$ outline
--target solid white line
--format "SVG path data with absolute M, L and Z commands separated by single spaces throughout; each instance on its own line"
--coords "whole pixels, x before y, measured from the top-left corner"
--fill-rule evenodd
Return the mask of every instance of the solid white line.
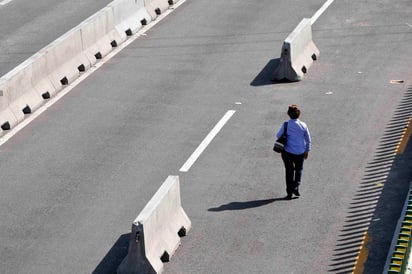
M 9 131 L 4 134 L 0 139 L 0 147 L 9 140 L 21 130 L 25 127 L 68 93 L 74 88 L 81 82 L 98 69 L 122 50 L 138 38 L 145 35 L 145 33 L 153 27 L 158 23 L 165 17 L 175 9 L 185 2 L 187 0 L 182 0 L 173 5 L 173 9 L 168 10 L 157 18 L 121 44 L 115 49 L 107 55 L 99 62 L 97 63 L 87 71 L 80 75 L 81 76 L 71 83 L 66 87 L 59 92 L 38 109 L 14 127 Z M 0 2 L 0 4 L 6 1 L 13 1 L 11 0 L 7 0 Z
M 227 122 L 233 115 L 236 111 L 234 110 L 229 110 L 221 119 L 215 126 L 212 130 L 206 137 L 192 154 L 181 168 L 179 171 L 182 172 L 187 172 L 202 153 Z
M 313 25 L 324 11 L 335 1 L 333 0 L 327 0 L 319 10 L 312 16 L 311 21 L 311 25 Z
M 7 4 L 13 1 L 14 0 L 2 0 L 4 1 L 0 1 L 0 6 L 6 5 Z

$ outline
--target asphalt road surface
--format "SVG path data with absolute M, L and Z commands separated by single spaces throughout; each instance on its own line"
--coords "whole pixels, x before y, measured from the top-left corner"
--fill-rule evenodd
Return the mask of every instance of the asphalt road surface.
M 34 1 L 24 0 L 13 0 L 7 3 L 3 0 L 4 5 L 0 5 L 0 77 L 8 72 L 38 51 L 75 26 L 111 2 L 110 0 L 90 0 L 86 1 L 78 0 L 38 0 Z
M 251 1 L 232 0 L 220 1 L 187 0 L 184 4 L 110 60 L 0 148 L 0 273 L 113 273 L 127 252 L 127 244 L 131 223 L 168 175 L 179 175 L 183 207 L 192 222 L 192 228 L 169 263 L 165 264 L 165 273 L 351 273 L 353 269 L 362 273 L 381 273 L 411 179 L 411 149 L 408 135 L 402 137 L 412 112 L 412 29 L 410 1 L 335 1 L 313 25 L 313 38 L 321 54 L 302 81 L 295 83 L 274 83 L 269 80 L 284 40 L 304 16 L 310 18 L 323 4 L 323 0 L 275 1 L 271 0 Z M 305 164 L 300 198 L 286 201 L 284 170 L 280 156 L 271 151 L 275 133 L 287 118 L 286 111 L 290 103 L 301 105 L 302 119 L 308 124 L 313 140 L 312 150 Z M 235 110 L 234 114 L 187 172 L 179 171 L 187 159 L 228 110 Z M 390 80 L 404 80 L 394 84 Z

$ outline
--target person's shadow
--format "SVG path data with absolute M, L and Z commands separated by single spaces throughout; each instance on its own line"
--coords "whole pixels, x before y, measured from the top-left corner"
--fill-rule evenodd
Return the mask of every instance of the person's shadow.
M 281 198 L 275 198 L 269 199 L 257 200 L 241 202 L 231 202 L 227 204 L 222 205 L 218 207 L 213 208 L 209 208 L 208 211 L 215 212 L 225 211 L 228 210 L 242 210 L 246 209 L 259 207 L 278 201 L 287 200 L 286 196 Z

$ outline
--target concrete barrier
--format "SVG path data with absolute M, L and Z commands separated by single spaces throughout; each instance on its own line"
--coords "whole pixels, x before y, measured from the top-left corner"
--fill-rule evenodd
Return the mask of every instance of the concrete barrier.
M 6 91 L 9 96 L 10 104 L 9 108 L 13 113 L 17 120 L 17 124 L 18 123 L 25 119 L 25 115 L 30 114 L 36 110 L 43 102 L 42 97 L 38 94 L 36 89 L 31 84 L 30 77 L 31 71 L 22 70 L 22 73 L 17 74 L 9 80 L 7 82 L 7 86 Z
M 80 76 L 81 72 L 88 70 L 91 66 L 90 62 L 83 50 L 83 46 L 81 32 L 79 26 L 77 26 L 38 52 L 44 54 L 46 70 L 52 81 L 54 86 L 60 91 L 65 86 L 72 82 Z
M 169 1 L 163 0 L 143 1 L 145 0 L 115 0 L 105 7 L 57 39 L 0 79 L 0 134 L 12 128 L 42 104 L 44 100 L 50 98 L 80 76 L 82 72 L 86 71 L 100 59 L 109 53 L 112 49 L 126 40 L 128 36 L 135 33 L 153 19 L 145 7 L 146 2 L 153 10 L 159 9 L 160 13 L 169 7 Z
M 132 228 L 128 254 L 119 267 L 117 271 L 118 274 L 146 273 L 161 273 L 163 270 L 163 263 L 168 261 L 180 244 L 180 237 L 185 236 L 187 232 L 191 227 L 191 223 L 181 205 L 179 176 L 169 176 L 132 224 Z
M 83 51 L 83 43 L 80 28 L 76 27 L 47 46 L 32 56 L 1 78 L 1 88 L 2 93 L 0 107 L 0 125 L 2 134 L 6 131 L 11 129 L 24 119 L 26 115 L 31 113 L 43 104 L 44 99 L 48 99 L 79 76 L 81 72 L 90 68 L 91 63 Z
M 43 69 L 34 65 L 36 61 L 41 59 L 41 54 L 36 54 L 28 59 L 1 78 L 1 85 L 0 89 L 2 93 L 0 107 L 1 112 L 0 115 L 0 125 L 3 131 L 10 129 L 23 120 L 25 115 L 34 112 L 43 102 L 43 101 L 47 96 L 43 94 L 40 85 L 35 85 L 33 79 L 41 74 L 39 70 Z M 41 79 L 40 84 L 46 86 L 47 79 Z M 50 91 L 55 89 L 51 86 Z M 50 81 L 47 85 L 51 85 Z
M 96 63 L 100 59 L 104 57 L 110 52 L 119 44 L 122 39 L 120 34 L 116 31 L 115 26 L 115 22 L 114 18 L 113 9 L 109 7 L 105 7 L 81 23 L 79 26 L 81 34 L 83 51 L 89 60 L 92 65 Z
M 102 9 L 45 47 L 21 64 L 0 79 L 0 131 L 1 135 L 12 128 L 25 118 L 25 114 L 29 114 L 40 106 L 45 99 L 49 99 L 59 91 L 79 77 L 81 73 L 87 70 L 101 58 L 108 54 L 123 38 L 116 28 L 113 7 L 106 6 Z M 144 9 L 143 0 L 137 1 L 131 0 L 134 4 L 134 11 L 130 6 L 125 4 L 126 1 L 120 1 L 131 15 L 136 13 L 138 9 Z M 146 11 L 146 18 L 151 19 Z M 124 18 L 115 18 L 119 21 Z
M 60 87 L 54 85 L 49 73 L 45 68 L 47 68 L 47 59 L 44 53 L 37 53 L 29 59 L 31 63 L 33 75 L 32 76 L 32 81 L 33 85 L 37 91 L 42 97 L 44 99 L 49 99 L 59 91 Z
M 149 13 L 152 19 L 153 20 L 154 20 L 161 14 L 166 10 L 172 5 L 179 1 L 173 0 L 144 0 L 144 5 L 147 10 Z
M 144 0 L 116 0 L 112 2 L 107 6 L 113 9 L 115 25 L 118 32 L 121 36 L 123 41 L 127 39 L 127 36 L 131 36 L 137 32 L 145 25 L 151 22 L 151 17 L 147 11 L 144 6 Z
M 275 70 L 273 74 L 273 80 L 277 81 L 281 80 L 300 81 L 311 66 L 314 60 L 316 60 L 320 52 L 313 42 L 312 38 L 311 19 L 304 18 L 294 30 L 286 39 L 283 44 L 281 54 L 279 65 Z
M 17 119 L 11 111 L 9 107 L 9 95 L 6 89 L 7 88 L 6 84 L 7 84 L 6 80 L 4 78 L 0 78 L 0 134 L 1 137 L 3 135 L 5 131 L 9 130 L 13 125 L 17 124 Z

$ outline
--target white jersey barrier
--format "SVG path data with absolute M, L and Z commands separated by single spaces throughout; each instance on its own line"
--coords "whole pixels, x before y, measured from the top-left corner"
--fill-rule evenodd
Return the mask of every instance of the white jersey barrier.
M 93 65 L 112 51 L 114 47 L 121 43 L 122 38 L 120 34 L 116 31 L 115 26 L 115 18 L 113 11 L 110 7 L 105 7 L 84 21 L 78 26 L 81 32 L 83 50 L 89 61 Z
M 12 128 L 24 119 L 24 116 L 31 113 L 41 105 L 44 99 L 50 98 L 50 94 L 56 90 L 44 69 L 45 65 L 44 55 L 37 53 L 5 75 L 0 80 L 0 121 L 1 133 Z
M 277 81 L 281 80 L 298 81 L 302 80 L 304 75 L 308 71 L 314 60 L 316 60 L 320 53 L 318 49 L 312 41 L 312 36 L 311 19 L 304 18 L 294 30 L 286 39 L 283 44 L 281 54 L 279 65 L 275 70 L 273 74 L 273 80 Z
M 152 20 L 144 5 L 144 0 L 115 0 L 38 52 L 7 74 L 0 78 L 0 136 L 6 131 L 11 129 L 24 119 L 25 115 L 29 114 L 40 106 L 44 101 L 54 95 L 73 81 L 111 51 L 115 47 L 122 43 L 131 35 L 138 31 L 142 26 L 147 24 Z
M 144 0 L 144 5 L 147 10 L 149 13 L 153 21 L 155 19 L 162 13 L 166 10 L 172 5 L 178 2 L 178 0 Z
M 9 107 L 9 97 L 8 93 L 6 89 L 7 85 L 7 81 L 3 78 L 0 78 L 0 133 L 3 133 L 3 131 L 8 130 L 12 127 L 12 124 L 14 120 L 16 124 L 17 123 L 16 118 L 11 111 Z
M 183 209 L 181 205 L 179 176 L 169 176 L 156 193 L 144 208 L 132 224 L 132 228 L 128 254 L 119 267 L 118 266 L 117 274 L 154 273 L 161 273 L 163 270 L 163 263 L 168 261 L 180 244 L 180 237 L 185 236 L 191 227 L 191 222 Z
M 79 27 L 76 27 L 65 34 L 39 52 L 43 53 L 46 60 L 46 70 L 51 77 L 54 85 L 59 91 L 65 86 L 72 82 L 79 77 L 81 73 L 87 70 L 92 66 L 83 49 L 81 31 Z
M 151 17 L 147 11 L 144 6 L 144 0 L 116 0 L 107 5 L 114 10 L 113 11 L 115 20 L 116 29 L 123 39 L 119 42 L 122 42 L 127 39 L 127 36 L 131 36 L 137 32 L 145 25 L 151 22 Z
M 2 131 L 9 130 L 24 119 L 24 115 L 29 114 L 40 106 L 44 100 L 49 98 L 60 90 L 66 85 L 78 78 L 81 72 L 85 71 L 91 67 L 91 63 L 83 50 L 83 42 L 81 28 L 78 26 L 65 34 L 54 41 L 1 78 L 3 83 L 0 88 L 2 91 L 2 101 L 5 101 L 7 108 L 0 110 L 0 123 Z

